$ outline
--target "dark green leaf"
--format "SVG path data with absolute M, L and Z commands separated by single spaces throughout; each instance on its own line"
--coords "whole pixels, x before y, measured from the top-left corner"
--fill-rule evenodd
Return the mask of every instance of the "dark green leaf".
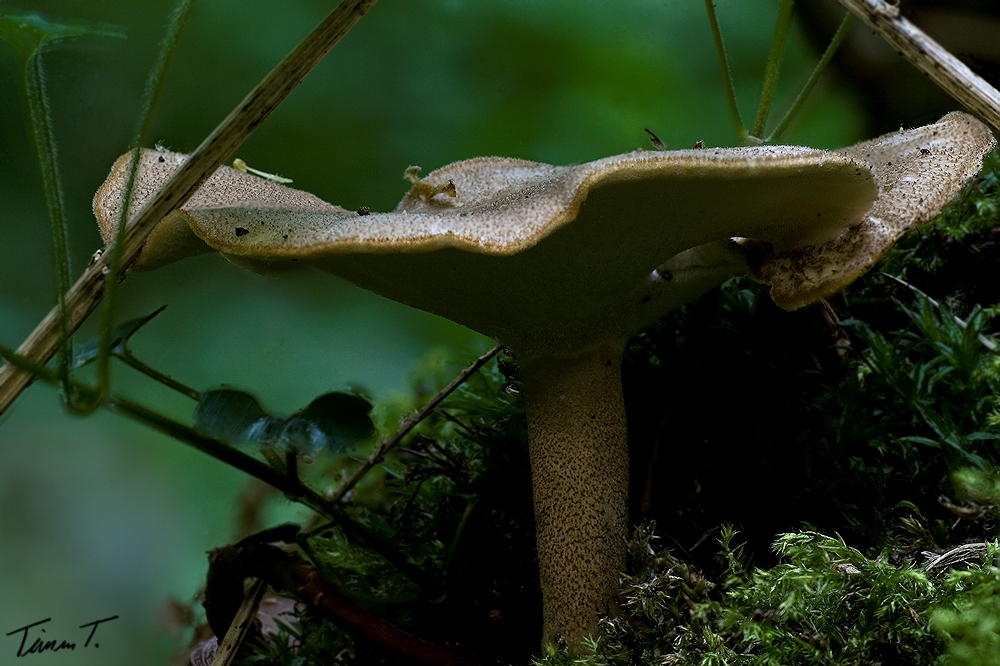
M 366 399 L 350 394 L 333 392 L 322 395 L 315 399 L 306 407 L 289 418 L 282 433 L 282 444 L 311 455 L 322 452 L 339 452 L 374 435 L 374 425 L 370 417 L 372 406 Z
M 202 397 L 194 412 L 194 429 L 200 433 L 233 445 L 251 442 L 258 443 L 271 442 L 280 431 L 283 425 L 282 421 L 266 413 L 253 395 L 234 389 L 216 389 L 203 392 Z
M 279 454 L 292 450 L 308 455 L 340 451 L 373 435 L 374 426 L 369 415 L 372 407 L 368 401 L 357 396 L 343 393 L 327 393 L 315 399 L 305 408 L 287 418 L 268 414 L 251 394 L 232 389 L 217 389 L 204 392 L 201 400 L 194 413 L 195 430 L 231 444 L 255 443 L 262 450 L 276 450 Z
M 932 439 L 920 436 L 905 436 L 898 439 L 901 441 L 912 442 L 922 444 L 934 448 L 941 448 L 940 442 Z
M 129 320 L 115 327 L 112 333 L 110 354 L 115 355 L 122 355 L 131 337 L 142 327 L 165 309 L 166 304 L 148 315 Z M 72 369 L 82 367 L 92 362 L 98 357 L 100 336 L 95 336 L 82 343 L 78 346 L 72 362 Z

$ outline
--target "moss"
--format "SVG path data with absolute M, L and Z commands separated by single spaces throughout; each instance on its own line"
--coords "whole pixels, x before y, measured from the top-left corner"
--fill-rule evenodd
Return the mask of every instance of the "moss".
M 695 571 L 666 552 L 650 551 L 624 584 L 626 617 L 604 619 L 604 633 L 588 642 L 584 651 L 572 656 L 553 647 L 537 666 L 656 664 L 714 665 L 813 664 L 828 666 L 854 666 L 877 664 L 990 664 L 986 650 L 996 650 L 994 603 L 991 596 L 1000 584 L 1000 570 L 993 563 L 999 549 L 995 541 L 987 545 L 973 562 L 965 561 L 962 569 L 930 570 L 910 559 L 896 564 L 888 551 L 872 559 L 839 539 L 807 531 L 782 535 L 773 545 L 782 562 L 770 568 L 748 568 L 741 548 L 734 545 L 735 532 L 726 528 L 721 537 L 722 555 L 727 564 L 724 581 L 710 598 L 711 585 Z M 641 530 L 632 548 L 648 548 L 650 532 Z

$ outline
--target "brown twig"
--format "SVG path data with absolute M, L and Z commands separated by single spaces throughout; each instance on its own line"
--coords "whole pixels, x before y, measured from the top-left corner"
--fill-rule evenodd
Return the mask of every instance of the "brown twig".
M 646 519 L 652 505 L 654 489 L 656 485 L 656 474 L 660 456 L 661 444 L 665 441 L 669 441 L 672 413 L 672 409 L 668 403 L 663 412 L 654 442 L 649 457 L 640 505 L 639 513 L 637 517 L 639 523 Z
M 228 630 L 219 644 L 212 666 L 229 666 L 233 663 L 240 647 L 248 636 L 253 627 L 258 608 L 266 590 L 267 586 L 263 579 L 257 579 L 252 585 L 250 590 L 245 596 Z
M 371 469 L 382 462 L 386 454 L 396 446 L 411 430 L 431 413 L 442 401 L 499 352 L 503 346 L 498 344 L 481 356 L 472 364 L 460 373 L 419 410 L 415 413 L 403 419 L 398 429 L 393 435 L 379 443 L 372 453 L 356 471 L 342 483 L 338 489 L 329 497 L 330 501 L 335 504 L 341 500 Z
M 130 220 L 122 241 L 121 265 L 124 270 L 137 258 L 149 233 L 161 219 L 184 203 L 211 174 L 237 149 L 335 45 L 375 4 L 376 0 L 345 0 L 287 56 L 271 72 L 200 145 L 139 213 Z M 65 295 L 68 334 L 72 334 L 96 308 L 102 297 L 112 252 L 104 252 L 87 269 Z M 22 355 L 44 365 L 55 353 L 61 341 L 59 308 L 54 307 L 16 351 Z M 0 414 L 2 414 L 32 380 L 32 375 L 9 364 L 0 367 Z
M 156 430 L 175 438 L 228 465 L 262 481 L 281 491 L 290 500 L 300 502 L 316 512 L 328 517 L 338 519 L 343 517 L 343 511 L 332 502 L 288 474 L 226 443 L 201 433 L 191 427 L 164 416 L 156 411 L 122 396 L 110 395 L 105 398 L 104 405 L 112 411 L 128 417 Z
M 880 0 L 840 0 L 841 4 L 864 21 L 877 32 L 896 50 L 953 97 L 989 124 L 996 130 L 1000 131 L 1000 92 L 900 14 L 899 6 Z
M 434 666 L 474 666 L 474 662 L 446 648 L 433 644 L 411 635 L 372 613 L 324 578 L 316 568 L 294 553 L 288 553 L 274 546 L 263 544 L 240 549 L 239 559 L 246 575 L 257 576 L 265 580 L 275 589 L 286 589 L 307 605 L 325 616 L 354 635 L 368 639 L 390 653 L 414 662 Z
M 376 552 L 422 588 L 437 593 L 437 587 L 424 572 L 410 563 L 395 551 L 393 547 L 372 530 L 353 520 L 345 514 L 342 508 L 297 479 L 292 478 L 285 473 L 216 439 L 206 436 L 183 424 L 179 423 L 124 397 L 111 395 L 105 399 L 106 406 L 112 410 L 134 419 L 194 447 L 203 452 L 280 490 L 288 499 L 301 503 L 340 526 L 347 536 Z
M 988 544 L 984 543 L 967 543 L 954 548 L 942 554 L 932 553 L 933 558 L 924 565 L 924 571 L 931 571 L 935 569 L 954 568 L 958 565 L 970 562 L 977 562 L 981 563 L 989 551 Z
M 225 443 L 200 433 L 190 427 L 175 421 L 124 397 L 111 395 L 105 398 L 105 406 L 113 411 L 127 416 L 193 447 L 280 490 L 288 499 L 301 503 L 340 526 L 346 536 L 377 553 L 423 589 L 432 591 L 433 595 L 439 594 L 437 586 L 426 574 L 395 551 L 392 545 L 379 536 L 376 532 L 346 515 L 343 508 L 295 478 Z

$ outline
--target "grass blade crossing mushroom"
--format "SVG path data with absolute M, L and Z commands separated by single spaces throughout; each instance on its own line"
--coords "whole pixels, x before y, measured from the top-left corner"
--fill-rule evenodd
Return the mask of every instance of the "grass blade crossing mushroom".
M 567 168 L 507 158 L 474 158 L 438 169 L 414 187 L 393 212 L 358 215 L 301 192 L 227 168 L 220 169 L 182 209 L 171 214 L 152 235 L 134 269 L 152 268 L 188 255 L 216 249 L 237 263 L 261 272 L 276 272 L 294 260 L 329 271 L 386 297 L 444 316 L 498 340 L 515 352 L 524 380 L 544 608 L 544 637 L 576 644 L 596 627 L 597 612 L 613 612 L 619 572 L 624 568 L 627 521 L 628 447 L 619 368 L 626 340 L 659 317 L 751 266 L 756 277 L 772 284 L 778 304 L 794 308 L 838 290 L 863 272 L 909 225 L 931 218 L 978 169 L 995 140 L 985 126 L 965 114 L 950 114 L 936 124 L 894 134 L 835 153 L 790 146 L 633 152 Z M 122 157 L 95 198 L 95 210 L 106 240 L 114 236 L 128 156 Z M 183 154 L 149 151 L 143 153 L 134 208 L 184 161 Z

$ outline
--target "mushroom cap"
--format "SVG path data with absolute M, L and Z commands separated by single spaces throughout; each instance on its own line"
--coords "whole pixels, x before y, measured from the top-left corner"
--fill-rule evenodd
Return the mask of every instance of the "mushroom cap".
M 199 242 L 252 269 L 267 273 L 292 260 L 312 264 L 390 298 L 446 317 L 511 345 L 543 335 L 574 338 L 576 344 L 626 338 L 664 312 L 643 312 L 639 301 L 624 303 L 656 280 L 654 269 L 686 249 L 736 236 L 760 239 L 782 249 L 822 242 L 862 219 L 875 200 L 877 190 L 869 167 L 846 155 L 787 145 L 738 148 L 632 152 L 574 166 L 558 166 L 500 157 L 476 158 L 448 165 L 431 173 L 403 199 L 394 212 L 363 215 L 330 205 L 310 195 L 223 166 L 145 247 L 136 268 L 154 267 L 177 258 Z M 161 151 L 143 151 L 133 205 L 135 211 L 186 157 Z M 106 240 L 117 226 L 129 156 L 122 157 L 94 201 Z M 431 193 L 452 181 L 456 196 Z
M 783 308 L 794 309 L 835 293 L 863 274 L 909 229 L 935 217 L 963 185 L 980 171 L 984 156 L 996 147 L 996 140 L 987 126 L 966 113 L 952 112 L 933 124 L 909 130 L 894 132 L 844 149 L 840 154 L 870 167 L 878 187 L 878 199 L 860 222 L 827 242 L 782 250 L 752 240 L 742 243 L 748 251 L 752 277 L 772 285 L 772 299 Z

